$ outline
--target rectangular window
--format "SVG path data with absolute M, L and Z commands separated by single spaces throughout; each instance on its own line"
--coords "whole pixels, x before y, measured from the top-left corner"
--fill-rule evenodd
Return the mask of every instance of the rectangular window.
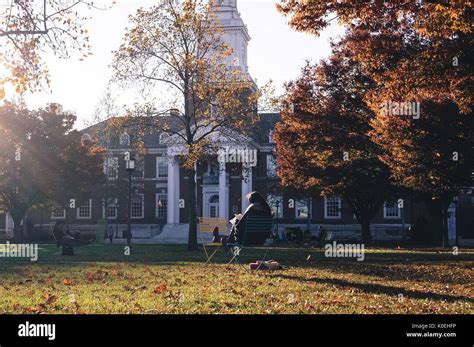
M 307 200 L 297 200 L 295 206 L 295 211 L 297 220 L 298 219 L 307 219 L 308 217 L 308 204 Z
M 106 161 L 105 173 L 109 179 L 117 179 L 118 177 L 118 172 L 119 164 L 117 156 L 112 158 L 108 158 Z
M 157 164 L 156 166 L 157 178 L 167 178 L 168 176 L 168 165 L 167 158 L 161 157 L 157 157 Z
M 66 210 L 64 208 L 60 207 L 57 207 L 53 210 L 51 218 L 54 219 L 65 219 L 66 217 Z
M 140 160 L 137 159 L 135 163 L 135 169 L 132 174 L 132 178 L 137 179 L 143 179 L 145 176 L 145 166 L 144 159 Z
M 398 206 L 398 203 L 396 202 L 390 202 L 392 203 L 385 202 L 384 207 L 384 218 L 387 219 L 400 219 L 401 217 L 401 210 Z
M 109 202 L 107 208 L 107 213 L 105 213 L 105 202 L 104 200 L 103 213 L 103 218 L 112 219 L 117 219 L 118 215 L 118 199 L 109 199 Z
M 131 199 L 131 218 L 134 219 L 143 219 L 144 217 L 144 194 L 139 194 Z
M 77 208 L 77 219 L 91 219 L 92 217 L 91 209 L 92 205 L 92 201 L 90 198 L 87 202 Z
M 325 218 L 328 219 L 337 219 L 341 218 L 341 199 L 338 197 L 331 197 L 329 198 L 325 198 L 324 210 Z
M 281 195 L 276 195 L 268 194 L 267 197 L 267 201 L 270 206 L 272 210 L 272 214 L 274 218 L 283 218 L 283 199 Z
M 274 156 L 272 155 L 267 155 L 267 176 L 270 177 L 276 177 L 277 167 L 276 160 Z
M 156 218 L 162 219 L 166 219 L 167 217 L 167 194 L 156 194 Z

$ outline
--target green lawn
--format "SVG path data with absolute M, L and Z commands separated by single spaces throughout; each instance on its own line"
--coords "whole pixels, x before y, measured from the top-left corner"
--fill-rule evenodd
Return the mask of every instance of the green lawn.
M 40 245 L 39 262 L 0 258 L 0 313 L 263 313 L 304 313 L 308 314 L 327 313 L 473 313 L 474 296 L 473 289 L 474 250 L 463 250 L 456 256 L 446 251 L 418 250 L 369 249 L 363 262 L 345 258 L 325 258 L 323 250 L 280 248 L 270 250 L 268 257 L 279 261 L 285 269 L 272 272 L 259 271 L 251 273 L 236 265 L 227 265 L 227 254 L 221 254 L 213 264 L 205 265 L 204 252 L 187 252 L 183 246 L 135 245 L 131 256 L 124 256 L 123 245 L 95 245 L 76 248 L 74 257 L 62 257 L 59 250 L 53 245 Z M 263 253 L 260 249 L 247 254 L 250 260 L 255 260 Z

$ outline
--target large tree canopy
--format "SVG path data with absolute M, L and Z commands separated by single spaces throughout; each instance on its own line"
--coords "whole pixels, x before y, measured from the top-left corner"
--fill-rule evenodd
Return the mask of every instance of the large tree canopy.
M 322 194 L 328 197 L 340 196 L 348 202 L 362 227 L 363 240 L 367 243 L 371 241 L 370 222 L 385 201 L 393 197 L 393 188 L 389 182 L 390 170 L 378 157 L 383 153 L 378 146 L 372 142 L 368 134 L 370 130 L 370 122 L 375 116 L 363 100 L 365 94 L 374 84 L 372 80 L 361 73 L 359 64 L 350 57 L 350 53 L 343 45 L 333 46 L 334 52 L 330 59 L 314 66 L 308 64 L 303 68 L 301 77 L 296 81 L 287 85 L 284 111 L 282 113 L 282 122 L 278 124 L 274 136 L 278 155 L 279 175 L 284 185 L 311 190 L 319 189 Z
M 199 0 L 185 0 L 178 2 L 171 0 L 160 0 L 158 4 L 148 9 L 139 9 L 136 14 L 130 17 L 131 27 L 126 31 L 123 43 L 115 54 L 113 65 L 116 79 L 126 84 L 142 85 L 144 90 L 154 93 L 161 107 L 152 104 L 142 105 L 130 112 L 130 117 L 117 120 L 128 125 L 135 123 L 142 133 L 151 128 L 156 128 L 170 135 L 169 144 L 180 144 L 184 150 L 176 154 L 183 158 L 188 177 L 195 177 L 195 169 L 197 162 L 218 146 L 217 133 L 226 133 L 232 138 L 232 131 L 240 131 L 251 128 L 252 116 L 256 111 L 257 98 L 259 94 L 254 83 L 245 71 L 231 60 L 232 50 L 223 39 L 223 29 L 215 14 L 216 2 Z M 188 179 L 187 198 L 190 214 L 189 249 L 197 249 L 195 179 Z
M 336 19 L 348 29 L 347 36 L 352 39 L 348 42 L 354 57 L 378 84 L 378 88 L 366 96 L 375 112 L 385 100 L 408 100 L 445 102 L 454 101 L 462 113 L 466 114 L 472 112 L 473 85 L 472 66 L 473 60 L 473 41 L 472 2 L 464 0 L 434 1 L 341 1 L 334 0 L 311 1 L 282 0 L 276 7 L 290 18 L 289 24 L 297 30 L 318 34 Z
M 28 210 L 39 205 L 54 205 L 67 206 L 70 199 L 76 199 L 78 203 L 87 198 L 103 181 L 103 161 L 102 150 L 90 142 L 82 141 L 80 133 L 72 129 L 75 121 L 75 116 L 62 110 L 59 105 L 51 105 L 46 108 L 35 111 L 30 111 L 22 106 L 8 103 L 0 108 L 0 151 L 2 155 L 0 159 L 0 205 L 11 214 L 15 224 L 15 238 L 21 239 L 20 224 Z
M 97 8 L 93 1 L 83 0 L 13 0 L 0 5 L 0 101 L 5 97 L 4 85 L 12 85 L 17 93 L 40 88 L 43 82 L 49 83 L 49 72 L 44 60 L 44 53 L 49 52 L 61 58 L 67 58 L 78 53 L 83 58 L 90 54 L 89 35 L 88 31 L 84 26 L 87 17 L 82 15 L 84 8 Z
M 352 58 L 358 62 L 362 72 L 373 80 L 373 87 L 365 93 L 364 100 L 376 116 L 370 121 L 373 129 L 370 133 L 372 139 L 383 151 L 379 157 L 390 168 L 392 180 L 400 186 L 416 190 L 426 199 L 436 225 L 432 230 L 439 229 L 443 244 L 447 244 L 447 209 L 453 198 L 461 188 L 471 184 L 471 172 L 474 167 L 472 110 L 473 102 L 473 38 L 472 5 L 470 1 L 458 0 L 436 2 L 432 1 L 369 1 L 359 2 L 330 0 L 322 1 L 305 1 L 283 0 L 277 6 L 280 11 L 290 17 L 290 25 L 298 30 L 318 34 L 335 19 L 347 28 L 344 42 Z M 412 111 L 396 106 L 413 102 L 420 112 L 413 118 Z M 395 105 L 393 109 L 386 106 L 391 103 Z M 350 79 L 341 83 L 351 83 Z

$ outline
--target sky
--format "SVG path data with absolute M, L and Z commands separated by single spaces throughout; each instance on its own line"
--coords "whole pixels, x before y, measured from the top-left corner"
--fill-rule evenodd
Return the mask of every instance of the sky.
M 106 90 L 112 74 L 109 66 L 112 60 L 112 52 L 118 48 L 128 23 L 128 16 L 141 7 L 146 8 L 156 3 L 156 0 L 117 0 L 116 5 L 106 11 L 89 11 L 91 18 L 84 27 L 89 29 L 93 55 L 83 61 L 79 61 L 78 57 L 67 60 L 56 59 L 52 54 L 46 57 L 51 76 L 51 91 L 24 95 L 29 107 L 40 107 L 51 102 L 61 103 L 65 109 L 76 113 L 78 118 L 76 128 L 81 128 L 90 123 L 99 100 Z M 294 31 L 287 24 L 287 19 L 278 12 L 275 7 L 276 0 L 237 0 L 238 9 L 248 28 L 251 38 L 248 49 L 248 57 L 249 71 L 260 86 L 272 79 L 278 92 L 282 92 L 284 83 L 297 78 L 306 60 L 318 61 L 330 55 L 329 39 L 343 35 L 342 28 L 335 24 L 322 33 L 320 37 Z M 138 94 L 113 88 L 114 96 L 120 106 L 140 101 Z

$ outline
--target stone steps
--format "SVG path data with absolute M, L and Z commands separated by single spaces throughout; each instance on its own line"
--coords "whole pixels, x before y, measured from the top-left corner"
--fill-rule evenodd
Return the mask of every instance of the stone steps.
M 164 244 L 188 244 L 189 224 L 168 224 L 164 226 L 164 227 L 161 233 L 157 237 L 153 238 L 157 243 Z M 204 233 L 203 236 L 204 242 L 209 243 L 212 239 L 212 233 Z M 200 234 L 198 229 L 198 243 L 202 243 Z

